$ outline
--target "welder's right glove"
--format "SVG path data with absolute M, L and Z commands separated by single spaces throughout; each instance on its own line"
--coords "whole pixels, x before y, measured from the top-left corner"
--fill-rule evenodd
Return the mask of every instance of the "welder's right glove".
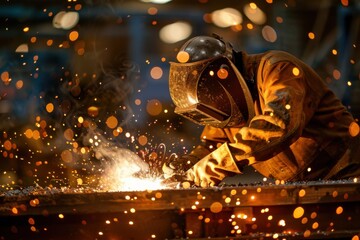
M 224 143 L 218 148 L 203 158 L 199 161 L 192 167 L 186 171 L 183 181 L 188 181 L 198 186 L 204 187 L 209 187 L 218 185 L 224 178 L 228 176 L 232 176 L 241 172 L 238 167 L 234 159 L 227 143 Z

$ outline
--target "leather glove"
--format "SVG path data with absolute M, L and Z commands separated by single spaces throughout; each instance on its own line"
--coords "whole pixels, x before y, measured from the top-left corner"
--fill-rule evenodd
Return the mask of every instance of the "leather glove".
M 185 156 L 177 157 L 170 161 L 163 164 L 162 169 L 164 176 L 165 179 L 171 178 L 175 175 L 184 175 L 187 170 L 191 168 L 194 164 L 200 160 L 200 159 L 194 156 L 188 155 L 183 155 Z
M 164 176 L 165 180 L 171 178 L 176 175 L 177 177 L 175 178 L 180 178 L 180 176 L 185 176 L 185 172 L 191 168 L 193 166 L 201 159 L 205 156 L 211 152 L 205 147 L 201 145 L 198 145 L 190 154 L 181 156 L 182 157 L 177 157 L 170 159 L 166 162 L 163 164 L 162 169 Z
M 200 186 L 204 188 L 218 185 L 225 177 L 241 173 L 234 159 L 227 143 L 224 143 L 218 148 L 203 158 L 199 161 L 185 173 L 184 180 L 194 183 L 196 186 Z

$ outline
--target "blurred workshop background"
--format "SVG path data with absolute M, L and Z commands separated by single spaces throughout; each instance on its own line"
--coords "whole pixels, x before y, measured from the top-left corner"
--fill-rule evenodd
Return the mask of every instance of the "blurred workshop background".
M 256 53 L 272 49 L 288 51 L 314 67 L 350 110 L 357 119 L 360 114 L 360 1 L 348 0 L 247 0 L 243 1 L 223 0 L 89 0 L 16 1 L 9 0 L 0 2 L 0 130 L 0 189 L 6 190 L 20 186 L 38 184 L 42 186 L 57 185 L 85 185 L 96 181 L 96 176 L 101 170 L 101 158 L 92 152 L 91 134 L 100 134 L 110 146 L 120 146 L 131 150 L 146 159 L 157 158 L 159 146 L 166 146 L 165 153 L 185 153 L 198 143 L 201 128 L 174 114 L 167 83 L 169 62 L 174 60 L 178 49 L 186 40 L 197 35 L 208 35 L 216 33 L 232 43 L 236 49 Z

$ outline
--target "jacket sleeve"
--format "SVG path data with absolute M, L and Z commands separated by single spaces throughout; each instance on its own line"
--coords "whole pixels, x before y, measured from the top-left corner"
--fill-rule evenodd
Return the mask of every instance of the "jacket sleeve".
M 236 153 L 235 154 L 236 161 L 240 162 L 246 160 L 246 164 L 252 164 L 258 161 L 264 161 L 279 153 L 287 147 L 299 137 L 305 124 L 305 116 L 303 112 L 303 104 L 306 91 L 306 84 L 303 78 L 304 76 L 300 68 L 289 62 L 280 62 L 270 65 L 270 63 L 265 62 L 263 70 L 257 78 L 260 82 L 259 97 L 262 101 L 260 115 L 256 115 L 247 125 L 239 130 L 235 135 L 235 143 L 231 143 L 230 145 Z

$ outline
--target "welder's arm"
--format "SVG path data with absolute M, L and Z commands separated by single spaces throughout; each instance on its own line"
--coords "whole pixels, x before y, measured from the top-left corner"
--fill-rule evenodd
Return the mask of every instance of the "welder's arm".
M 290 63 L 284 63 L 263 75 L 269 79 L 263 86 L 264 90 L 262 94 L 265 104 L 260 115 L 255 116 L 246 127 L 241 128 L 234 138 L 235 142 L 229 145 L 239 150 L 241 154 L 236 154 L 235 158 L 237 162 L 246 161 L 251 164 L 261 161 L 265 161 L 269 159 L 288 148 L 292 143 L 298 139 L 304 129 L 306 118 L 303 110 L 304 98 L 306 94 L 306 87 L 302 78 L 302 73 L 296 76 L 292 72 L 294 66 Z
M 215 186 L 219 184 L 225 176 L 230 176 L 236 174 L 241 173 L 233 157 L 232 151 L 227 143 L 223 143 L 222 145 L 203 158 L 187 171 L 186 170 L 186 174 L 182 180 L 185 181 L 189 181 L 194 184 L 198 186 L 204 187 Z
M 300 80 L 287 74 L 288 78 L 279 80 L 279 76 L 275 74 L 275 80 L 266 86 L 265 90 L 262 94 L 266 104 L 262 110 L 262 114 L 256 116 L 250 121 L 249 125 L 240 129 L 234 138 L 235 142 L 231 143 L 227 146 L 229 154 L 224 154 L 220 148 L 221 155 L 216 150 L 211 154 L 201 160 L 190 169 L 188 171 L 186 176 L 188 180 L 193 182 L 199 186 L 210 186 L 215 185 L 231 173 L 236 173 L 240 170 L 232 166 L 250 165 L 260 161 L 264 161 L 279 153 L 291 145 L 291 143 L 297 139 L 301 133 L 305 120 L 302 106 L 305 94 L 301 79 Z M 290 65 L 282 68 L 283 71 L 290 70 L 294 67 Z M 224 162 L 221 158 L 225 158 Z

